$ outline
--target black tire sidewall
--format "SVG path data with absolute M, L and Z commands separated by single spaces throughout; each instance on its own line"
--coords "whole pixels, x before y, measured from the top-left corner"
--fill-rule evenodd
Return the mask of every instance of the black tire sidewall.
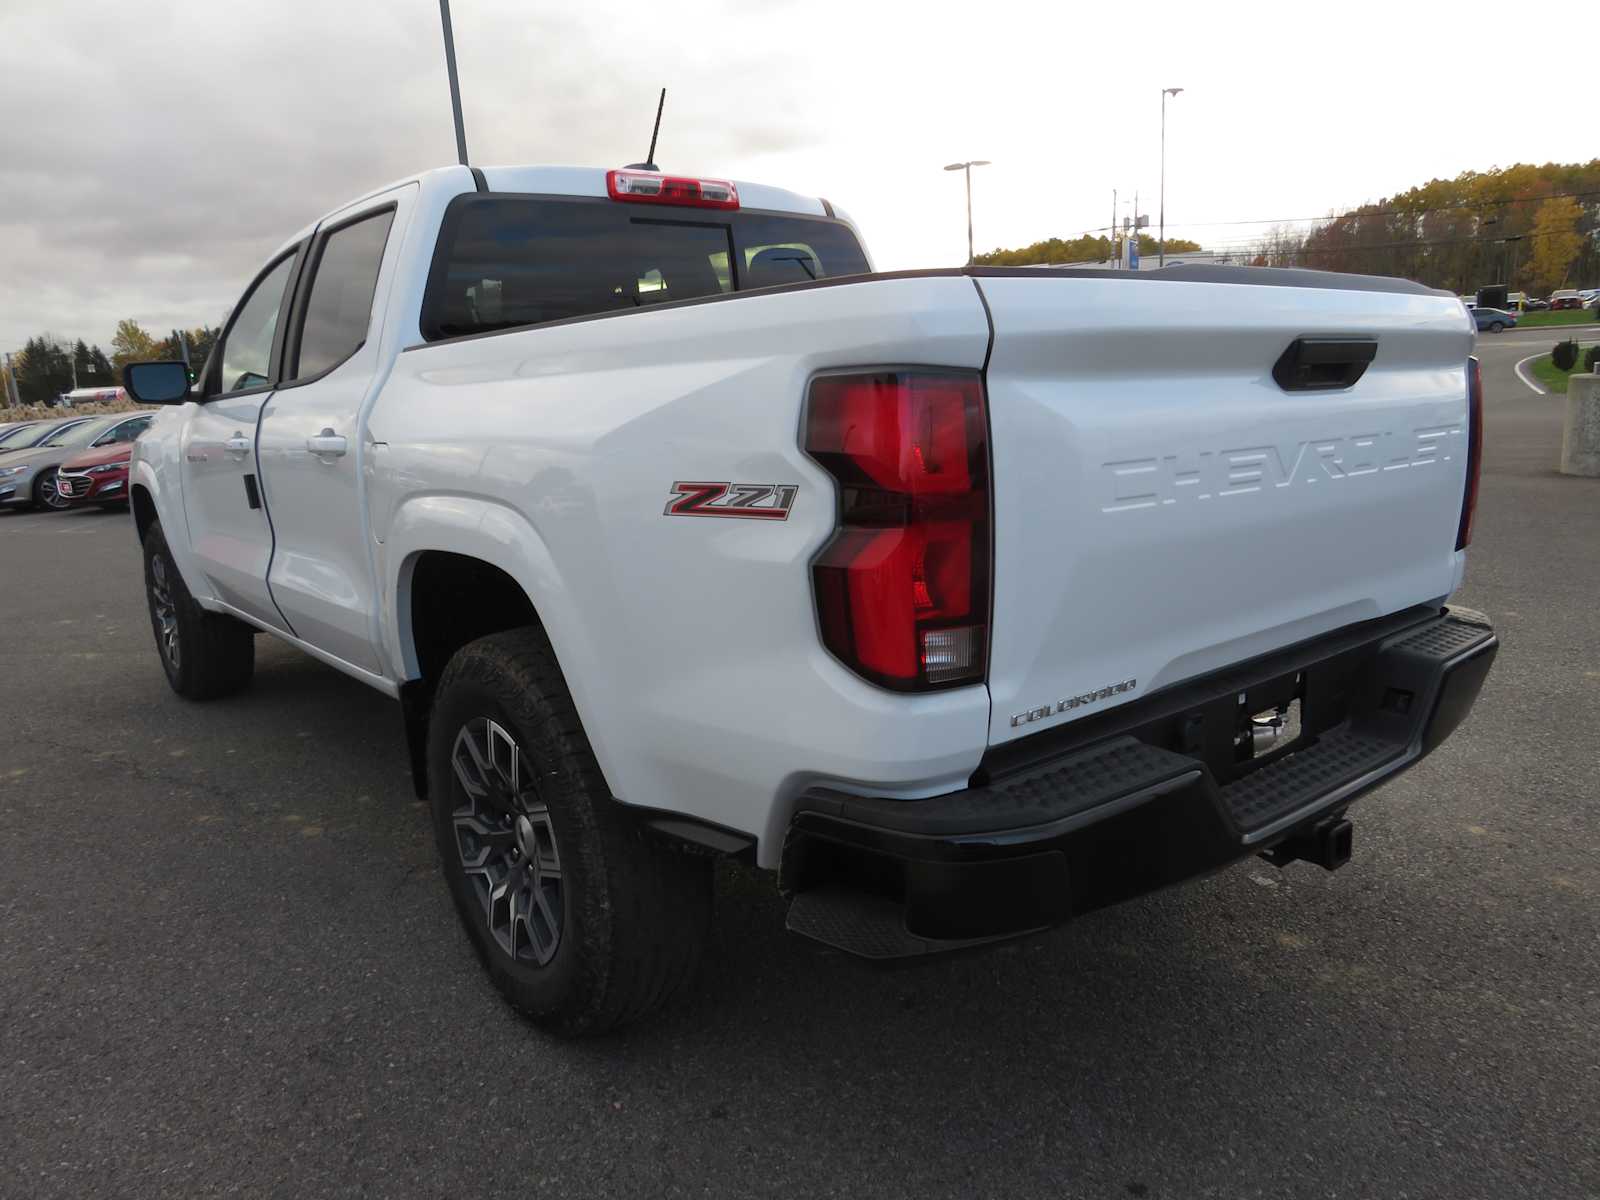
M 494 672 L 490 659 L 475 657 L 469 672 L 447 674 L 430 718 L 428 761 L 430 803 L 437 847 L 452 899 L 476 951 L 502 991 L 513 996 L 517 1006 L 536 1018 L 557 1017 L 578 1007 L 579 993 L 587 990 L 596 960 L 604 958 L 609 929 L 594 927 L 592 898 L 604 895 L 603 865 L 595 862 L 597 845 L 581 782 L 574 780 L 539 735 L 542 721 L 508 678 L 498 685 L 483 677 Z M 496 721 L 515 739 L 521 752 L 530 758 L 541 781 L 540 796 L 548 809 L 562 868 L 562 932 L 552 961 L 541 966 L 515 960 L 501 947 L 488 929 L 482 905 L 460 862 L 453 824 L 456 793 L 451 757 L 457 735 L 466 723 L 482 716 Z
M 154 524 L 147 533 L 144 543 L 144 576 L 148 614 L 158 656 L 172 689 L 181 695 L 187 695 L 192 688 L 191 674 L 195 650 L 189 611 L 189 596 L 159 526 Z M 152 560 L 158 556 L 163 559 L 167 576 L 167 585 L 176 620 L 180 659 L 176 670 L 163 649 L 160 625 L 155 609 Z

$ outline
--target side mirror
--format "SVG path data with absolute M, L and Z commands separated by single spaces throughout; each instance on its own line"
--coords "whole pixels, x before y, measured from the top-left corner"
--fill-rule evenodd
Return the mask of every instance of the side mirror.
M 188 366 L 181 361 L 129 363 L 123 370 L 123 385 L 129 396 L 139 403 L 163 405 L 181 404 L 190 399 L 190 379 Z

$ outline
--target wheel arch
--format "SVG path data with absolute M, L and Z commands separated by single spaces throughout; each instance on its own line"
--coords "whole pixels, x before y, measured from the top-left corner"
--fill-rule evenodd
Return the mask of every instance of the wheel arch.
M 613 779 L 603 738 L 590 717 L 600 663 L 542 538 L 522 514 L 498 502 L 457 496 L 417 497 L 397 509 L 385 537 L 384 556 L 389 564 L 384 601 L 387 651 L 398 672 L 414 783 L 420 796 L 425 790 L 426 722 L 439 674 L 459 647 L 491 633 L 536 624 L 548 638 L 603 772 Z
M 158 519 L 155 502 L 148 488 L 142 483 L 135 482 L 132 486 L 129 493 L 131 507 L 139 542 L 143 544 L 150 528 Z

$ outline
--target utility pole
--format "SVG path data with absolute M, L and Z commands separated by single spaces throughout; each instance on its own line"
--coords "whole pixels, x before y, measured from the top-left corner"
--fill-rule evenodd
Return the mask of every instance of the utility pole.
M 1112 265 L 1113 269 L 1120 264 L 1120 257 L 1116 251 L 1117 237 L 1118 189 L 1113 188 L 1113 207 L 1108 244 L 1108 257 Z
M 1168 95 L 1175 96 L 1185 90 L 1181 88 L 1163 88 L 1161 95 L 1161 156 L 1159 218 L 1158 267 L 1164 267 L 1164 190 L 1165 168 L 1165 109 Z

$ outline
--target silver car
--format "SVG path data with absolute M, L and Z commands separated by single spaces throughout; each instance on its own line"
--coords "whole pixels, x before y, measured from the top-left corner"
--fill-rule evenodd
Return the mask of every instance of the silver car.
M 71 502 L 59 493 L 56 480 L 58 468 L 64 460 L 86 449 L 135 439 L 148 426 L 153 414 L 148 411 L 59 422 L 27 448 L 0 456 L 0 507 L 13 505 L 54 510 L 69 508 Z

